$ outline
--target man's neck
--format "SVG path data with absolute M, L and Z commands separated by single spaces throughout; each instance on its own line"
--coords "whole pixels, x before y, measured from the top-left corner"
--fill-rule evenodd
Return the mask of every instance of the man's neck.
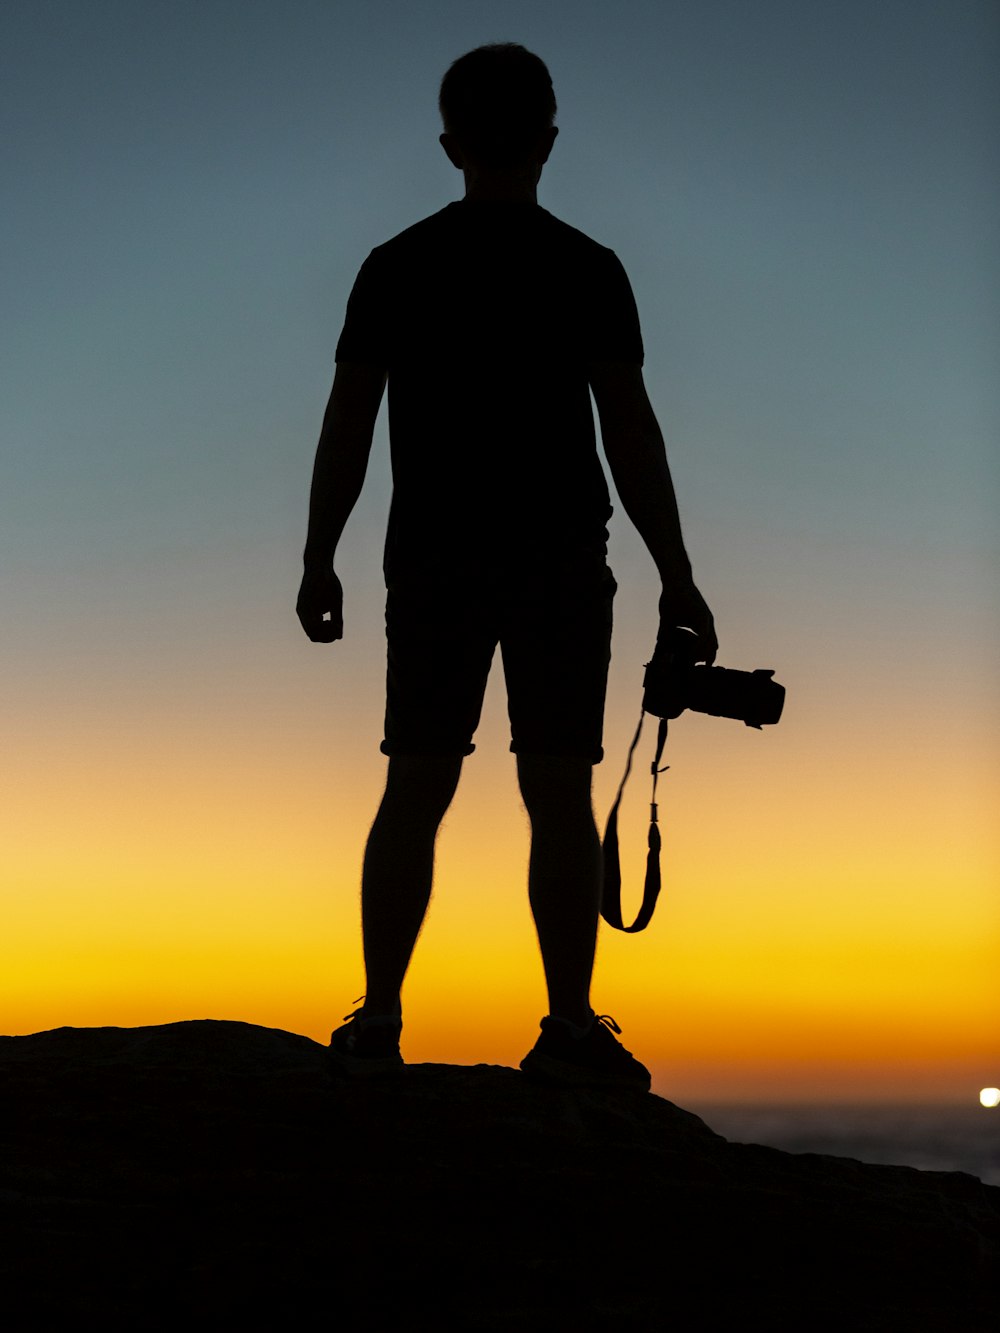
M 471 203 L 484 203 L 537 204 L 537 187 L 539 171 L 533 166 L 526 170 L 492 171 L 465 169 L 465 200 Z

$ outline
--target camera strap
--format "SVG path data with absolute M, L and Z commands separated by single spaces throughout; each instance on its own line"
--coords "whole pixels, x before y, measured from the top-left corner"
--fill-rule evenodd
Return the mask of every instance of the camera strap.
M 642 902 L 637 917 L 631 926 L 624 925 L 621 913 L 621 877 L 618 832 L 618 812 L 627 780 L 630 774 L 634 752 L 640 738 L 645 713 L 643 710 L 629 749 L 625 771 L 609 816 L 602 845 L 604 868 L 604 884 L 600 914 L 610 926 L 627 933 L 637 933 L 645 928 L 652 916 L 661 886 L 660 861 L 661 839 L 656 798 L 658 775 L 670 766 L 659 767 L 668 731 L 668 721 L 665 717 L 659 720 L 655 757 L 651 765 L 652 790 L 646 871 Z

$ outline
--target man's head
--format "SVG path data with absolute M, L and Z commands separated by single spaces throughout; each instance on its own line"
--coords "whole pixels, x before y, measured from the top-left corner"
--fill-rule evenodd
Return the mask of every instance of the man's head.
M 547 157 L 557 132 L 553 127 L 556 105 L 551 79 L 544 62 L 519 44 L 507 43 L 482 46 L 457 59 L 446 72 L 440 88 L 439 105 L 445 131 L 440 140 L 455 166 L 471 164 L 488 171 L 506 172 L 535 162 L 540 167 Z

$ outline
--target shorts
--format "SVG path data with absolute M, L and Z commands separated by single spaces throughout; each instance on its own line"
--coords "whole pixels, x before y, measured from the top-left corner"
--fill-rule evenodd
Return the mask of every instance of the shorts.
M 475 749 L 472 739 L 479 722 L 488 675 L 496 646 L 500 646 L 506 682 L 513 754 L 601 759 L 604 708 L 610 655 L 613 599 L 617 585 L 603 557 L 574 561 L 550 560 L 529 570 L 478 568 L 397 575 L 388 580 L 386 620 L 388 654 L 385 738 L 380 748 L 385 755 L 468 755 Z

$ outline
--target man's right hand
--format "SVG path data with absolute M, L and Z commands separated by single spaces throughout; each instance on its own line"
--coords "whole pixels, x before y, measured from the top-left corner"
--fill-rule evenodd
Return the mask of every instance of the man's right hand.
M 709 666 L 713 665 L 718 649 L 718 643 L 712 614 L 706 602 L 693 582 L 688 581 L 664 587 L 659 603 L 660 623 L 658 641 L 679 625 L 692 629 L 698 639 L 698 651 L 694 661 L 703 661 Z
M 331 567 L 307 568 L 303 576 L 296 605 L 296 612 L 304 630 L 311 641 L 321 643 L 333 642 L 343 637 L 343 593 L 341 583 Z

